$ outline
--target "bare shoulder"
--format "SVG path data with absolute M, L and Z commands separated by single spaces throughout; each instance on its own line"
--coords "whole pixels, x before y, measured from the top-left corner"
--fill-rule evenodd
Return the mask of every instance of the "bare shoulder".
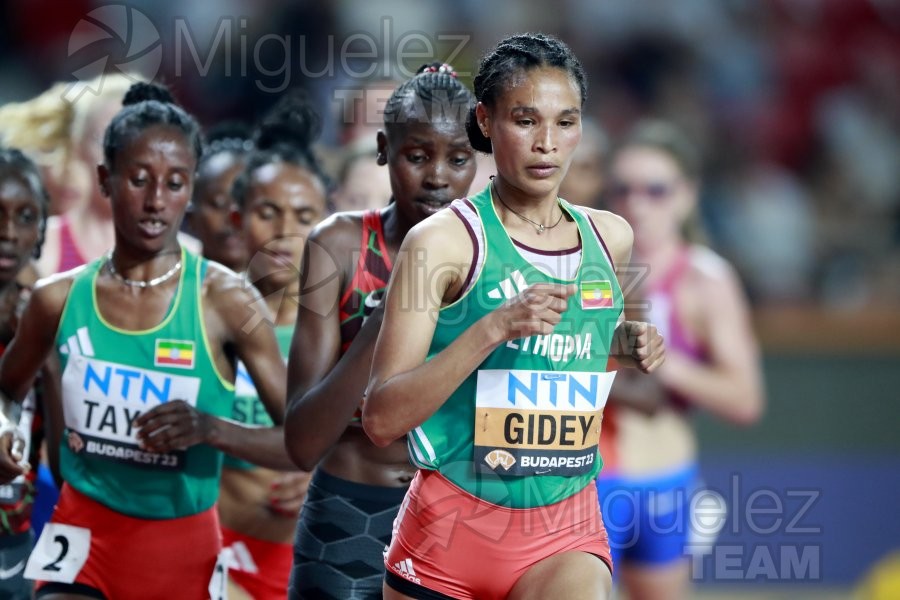
M 445 208 L 415 225 L 404 238 L 397 264 L 403 261 L 403 272 L 421 285 L 429 286 L 446 300 L 458 294 L 475 259 L 475 247 L 467 227 L 453 211 Z M 425 275 L 424 280 L 419 277 Z
M 330 216 L 317 225 L 311 232 L 307 243 L 319 246 L 333 254 L 356 249 L 360 244 L 364 212 L 341 212 Z
M 430 250 L 439 250 L 443 258 L 458 259 L 462 261 L 471 259 L 473 254 L 471 238 L 466 225 L 452 210 L 445 208 L 415 225 L 407 235 L 404 245 L 408 247 L 426 248 Z
M 584 207 L 584 208 L 613 257 L 616 266 L 627 263 L 630 259 L 634 237 L 632 228 L 628 222 L 620 216 L 608 211 Z
M 205 304 L 213 306 L 226 306 L 234 302 L 238 302 L 242 300 L 253 301 L 259 298 L 259 293 L 253 285 L 247 280 L 245 276 L 236 272 L 225 266 L 213 261 L 208 261 L 208 267 L 202 287 Z
M 743 295 L 743 288 L 738 274 L 734 267 L 724 258 L 711 249 L 703 246 L 695 245 L 688 250 L 689 256 L 688 268 L 685 275 L 688 282 L 694 287 L 702 292 L 702 296 L 714 303 L 720 302 L 723 298 Z
M 688 248 L 688 267 L 687 274 L 698 281 L 716 284 L 726 281 L 735 282 L 739 279 L 733 266 L 724 258 L 708 247 L 695 245 Z
M 63 218 L 59 215 L 52 215 L 47 218 L 46 225 L 45 234 L 58 234 L 61 229 L 62 229 L 64 222 Z
M 60 216 L 55 215 L 48 217 L 44 234 L 44 239 L 40 256 L 35 262 L 35 268 L 39 276 L 47 276 L 53 274 L 59 266 L 60 250 L 60 234 L 62 229 L 63 221 Z
M 49 319 L 58 319 L 61 315 L 73 283 L 75 279 L 87 266 L 82 265 L 71 270 L 39 279 L 34 285 L 34 289 L 30 296 L 29 304 L 34 306 L 33 310 L 39 310 L 41 315 Z
M 258 324 L 261 319 L 253 317 L 261 315 L 263 319 L 270 318 L 265 301 L 257 289 L 243 276 L 220 264 L 210 261 L 201 289 L 203 313 L 207 334 L 214 346 L 221 342 L 233 341 L 240 337 L 239 332 L 252 321 Z

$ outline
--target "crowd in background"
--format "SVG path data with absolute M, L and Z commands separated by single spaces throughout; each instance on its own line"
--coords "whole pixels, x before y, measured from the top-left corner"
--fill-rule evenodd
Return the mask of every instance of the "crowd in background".
M 250 121 L 272 105 L 282 84 L 305 88 L 330 112 L 322 139 L 325 150 L 341 148 L 355 138 L 345 92 L 366 82 L 353 75 L 370 70 L 378 77 L 404 79 L 384 59 L 384 48 L 397 50 L 404 36 L 412 32 L 445 53 L 467 83 L 482 50 L 511 30 L 547 30 L 567 40 L 586 66 L 590 83 L 587 109 L 612 139 L 626 131 L 641 116 L 663 117 L 682 126 L 703 151 L 706 185 L 701 193 L 701 212 L 708 241 L 739 268 L 748 292 L 756 305 L 813 304 L 844 309 L 888 307 L 900 300 L 900 8 L 880 0 L 693 0 L 680 2 L 567 0 L 548 10 L 544 2 L 434 3 L 426 9 L 405 10 L 405 2 L 137 2 L 132 5 L 156 27 L 163 51 L 157 75 L 171 85 L 188 109 L 208 125 L 227 118 Z M 0 103 L 27 99 L 57 80 L 68 80 L 85 59 L 82 51 L 61 62 L 77 22 L 100 3 L 80 0 L 62 5 L 43 0 L 5 3 L 0 28 Z M 409 53 L 425 50 L 426 41 L 405 44 Z M 357 114 L 375 129 L 380 116 Z M 233 43 L 218 38 L 226 21 Z M 172 41 L 181 38 L 179 66 Z
M 268 2 L 133 1 L 105 13 L 97 1 L 20 0 L 0 5 L 0 146 L 21 148 L 38 164 L 52 202 L 39 260 L 21 272 L 16 284 L 27 288 L 38 278 L 102 257 L 112 245 L 114 221 L 109 199 L 100 192 L 95 165 L 101 162 L 102 135 L 134 79 L 164 81 L 187 111 L 197 117 L 210 145 L 198 171 L 194 201 L 188 212 L 182 244 L 196 251 L 206 218 L 226 236 L 207 244 L 207 256 L 241 272 L 248 258 L 237 227 L 220 227 L 231 215 L 230 189 L 252 144 L 251 128 L 292 90 L 302 89 L 324 119 L 315 151 L 322 159 L 327 213 L 383 207 L 392 194 L 389 170 L 376 160 L 385 101 L 423 62 L 448 60 L 469 89 L 481 53 L 512 31 L 548 31 L 566 40 L 584 64 L 589 83 L 582 140 L 560 195 L 574 202 L 615 210 L 614 160 L 633 125 L 649 117 L 675 124 L 699 151 L 697 214 L 687 222 L 686 241 L 704 242 L 735 266 L 757 316 L 768 309 L 812 307 L 849 314 L 889 314 L 900 302 L 900 29 L 900 5 L 884 0 L 563 0 L 552 5 L 538 0 L 436 3 L 410 10 L 408 1 Z M 496 170 L 491 156 L 479 153 L 470 195 L 483 190 Z M 232 163 L 208 150 L 214 147 L 234 155 Z M 50 488 L 50 474 L 42 470 L 40 479 Z M 52 505 L 49 488 L 42 496 Z

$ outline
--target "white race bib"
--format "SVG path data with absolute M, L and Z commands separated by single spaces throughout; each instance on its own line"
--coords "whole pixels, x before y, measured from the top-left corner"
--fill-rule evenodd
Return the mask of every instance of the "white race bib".
M 71 355 L 62 374 L 62 394 L 64 401 L 64 417 L 67 428 L 66 442 L 73 452 L 149 468 L 168 470 L 184 470 L 184 452 L 154 453 L 141 450 L 137 442 L 134 421 L 138 416 L 166 402 L 180 399 L 196 408 L 201 379 L 192 376 L 172 374 L 118 364 L 80 355 Z
M 595 467 L 602 415 L 616 372 L 580 372 L 513 370 L 479 370 L 477 376 L 473 459 L 477 469 L 509 475 L 545 475 L 574 476 L 590 472 Z
M 218 556 L 208 588 L 209 594 L 211 600 L 227 600 L 228 596 L 227 590 L 228 574 L 229 567 L 234 559 L 232 550 L 229 546 L 221 550 Z
M 44 528 L 27 562 L 24 577 L 28 579 L 67 583 L 73 583 L 89 556 L 91 537 L 91 531 L 85 528 L 49 522 Z

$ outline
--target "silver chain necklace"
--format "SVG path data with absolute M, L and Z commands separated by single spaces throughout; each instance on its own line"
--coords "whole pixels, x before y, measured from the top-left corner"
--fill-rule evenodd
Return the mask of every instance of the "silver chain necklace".
M 178 272 L 182 265 L 181 259 L 167 272 L 159 276 L 146 281 L 142 280 L 134 280 L 126 278 L 115 269 L 113 261 L 112 250 L 107 254 L 107 267 L 111 275 L 118 280 L 129 287 L 144 288 L 154 287 L 163 283 L 172 278 Z
M 521 219 L 535 226 L 539 235 L 544 233 L 544 231 L 554 228 L 560 223 L 563 217 L 563 212 L 560 208 L 560 215 L 556 222 L 552 225 L 545 225 L 532 220 L 513 209 L 503 201 L 495 185 L 492 180 L 492 188 L 498 199 L 503 206 Z

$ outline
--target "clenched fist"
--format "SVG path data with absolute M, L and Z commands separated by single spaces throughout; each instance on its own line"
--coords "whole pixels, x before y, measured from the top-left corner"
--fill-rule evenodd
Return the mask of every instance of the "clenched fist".
M 646 373 L 650 373 L 664 362 L 665 354 L 664 340 L 655 326 L 647 322 L 635 321 L 624 321 L 616 328 L 612 342 L 611 353 L 621 365 L 636 368 Z

